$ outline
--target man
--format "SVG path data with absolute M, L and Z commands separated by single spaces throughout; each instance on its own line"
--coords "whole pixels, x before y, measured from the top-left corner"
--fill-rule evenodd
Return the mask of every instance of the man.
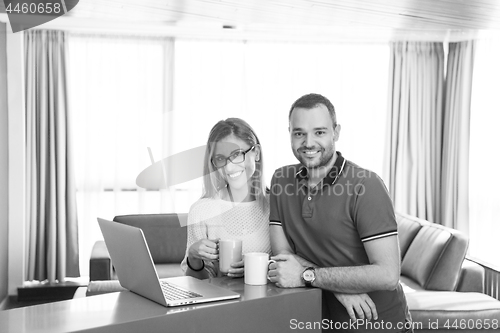
M 271 244 L 276 262 L 270 265 L 269 279 L 279 287 L 288 288 L 309 286 L 323 289 L 323 313 L 322 328 L 361 332 L 411 332 L 411 319 L 402 288 L 399 282 L 400 270 L 400 257 L 394 209 L 383 182 L 377 175 L 345 159 L 335 148 L 335 142 L 339 139 L 340 127 L 337 123 L 334 107 L 328 99 L 318 94 L 309 94 L 300 98 L 292 105 L 289 115 L 289 128 L 292 151 L 301 164 L 286 166 L 275 171 L 271 184 L 270 199 L 271 208 L 270 219 Z

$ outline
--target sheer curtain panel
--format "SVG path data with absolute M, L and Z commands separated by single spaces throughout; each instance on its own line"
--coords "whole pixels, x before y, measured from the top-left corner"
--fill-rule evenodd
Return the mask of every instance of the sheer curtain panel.
M 81 270 L 83 275 L 88 275 L 88 265 L 92 246 L 97 239 L 103 239 L 96 217 L 111 219 L 117 215 L 149 213 L 186 212 L 189 206 L 177 207 L 175 197 L 181 195 L 174 189 L 149 191 L 136 186 L 136 177 L 152 163 L 147 148 L 151 148 L 154 160 L 158 161 L 162 158 L 170 155 L 172 107 L 173 54 L 174 48 L 173 39 L 142 36 L 124 36 L 74 33 L 69 36 L 70 53 L 71 95 L 74 147 L 76 164 L 77 198 L 80 233 Z
M 27 280 L 35 280 L 53 282 L 62 282 L 67 277 L 79 277 L 79 266 L 78 235 L 76 201 L 76 189 L 74 180 L 72 152 L 70 138 L 70 127 L 67 90 L 67 38 L 65 32 L 55 31 L 30 30 L 25 32 L 26 72 L 26 126 L 27 140 L 26 144 L 27 224 Z
M 469 152 L 470 130 L 470 116 L 472 81 L 474 61 L 474 41 L 457 43 L 450 43 L 449 48 L 446 79 L 446 94 L 444 112 L 443 147 L 442 168 L 441 205 L 442 215 L 440 224 L 469 233 Z
M 442 133 L 442 111 L 444 80 L 444 52 L 442 43 L 418 42 L 397 42 L 391 44 L 391 53 L 389 83 L 389 104 L 387 134 L 385 154 L 385 176 L 388 182 L 389 191 L 397 211 L 413 215 L 436 222 L 439 217 L 440 198 Z

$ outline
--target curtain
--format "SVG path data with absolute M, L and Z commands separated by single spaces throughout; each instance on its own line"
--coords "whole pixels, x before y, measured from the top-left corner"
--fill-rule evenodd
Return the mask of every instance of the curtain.
M 442 172 L 442 213 L 441 224 L 469 233 L 469 226 L 469 152 L 470 130 L 470 112 L 473 70 L 474 54 L 474 41 L 467 41 L 458 43 L 449 43 L 449 49 L 446 80 L 446 94 L 444 112 Z
M 419 42 L 396 42 L 391 44 L 390 72 L 389 77 L 389 103 L 384 172 L 392 199 L 396 210 L 432 221 L 437 221 L 439 217 L 440 198 L 441 164 L 442 109 L 444 81 L 444 51 L 441 43 Z
M 79 276 L 79 262 L 77 216 L 75 194 L 75 187 L 70 136 L 71 131 L 68 117 L 67 74 L 67 47 L 65 32 L 33 30 L 25 32 L 26 72 L 26 147 L 27 239 L 27 280 L 34 280 L 54 282 L 62 282 L 67 277 Z

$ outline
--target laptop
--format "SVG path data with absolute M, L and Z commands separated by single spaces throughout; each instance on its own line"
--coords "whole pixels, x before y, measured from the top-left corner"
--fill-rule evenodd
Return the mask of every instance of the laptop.
M 98 218 L 98 222 L 120 283 L 123 287 L 137 294 L 167 307 L 234 299 L 239 298 L 240 294 L 189 276 L 184 276 L 161 279 L 159 278 L 145 238 L 141 229 L 121 223 Z

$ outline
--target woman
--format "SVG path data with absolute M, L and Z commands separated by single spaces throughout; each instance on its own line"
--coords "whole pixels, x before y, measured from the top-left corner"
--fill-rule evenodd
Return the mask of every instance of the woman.
M 262 151 L 259 140 L 252 128 L 244 120 L 237 118 L 229 118 L 217 123 L 210 132 L 206 148 L 204 160 L 204 177 L 202 198 L 192 205 L 188 217 L 188 230 L 186 255 L 180 266 L 187 274 L 201 279 L 221 276 L 218 263 L 218 239 L 242 239 L 242 253 L 255 252 L 264 252 L 271 253 L 269 230 L 269 205 L 263 178 L 263 160 Z M 243 277 L 243 260 L 232 265 L 227 275 L 231 277 Z

